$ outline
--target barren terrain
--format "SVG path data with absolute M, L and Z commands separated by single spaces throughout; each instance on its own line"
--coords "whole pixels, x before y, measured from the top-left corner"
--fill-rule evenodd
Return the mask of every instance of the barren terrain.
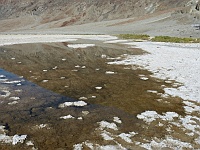
M 199 142 L 199 121 L 199 82 L 196 80 L 199 74 L 199 44 L 177 44 L 145 42 L 134 42 L 130 40 L 121 40 L 116 37 L 107 35 L 67 35 L 63 36 L 59 35 L 3 35 L 1 45 L 7 45 L 0 48 L 1 56 L 0 66 L 6 70 L 0 70 L 1 93 L 1 125 L 0 140 L 2 149 L 25 149 L 29 148 L 36 149 L 108 149 L 158 149 L 162 148 L 175 149 L 197 149 L 200 147 Z M 38 38 L 46 37 L 44 43 L 38 43 Z M 52 38 L 56 41 L 61 43 L 53 43 Z M 192 54 L 187 55 L 188 49 Z M 18 76 L 12 74 L 7 71 L 17 74 Z M 17 41 L 19 45 L 13 45 Z M 36 85 L 27 81 L 33 81 Z M 66 96 L 62 96 L 55 93 L 59 93 Z M 184 70 L 182 66 L 189 69 Z
M 171 36 L 200 38 L 200 32 L 198 28 L 200 17 L 199 0 L 170 0 L 166 1 L 160 0 L 111 0 L 107 1 L 89 0 L 78 1 L 68 0 L 0 0 L 0 136 L 0 150 L 24 149 L 39 150 L 67 150 L 71 149 L 78 150 L 120 150 L 129 150 L 186 149 L 200 149 L 200 83 L 198 79 L 200 72 L 200 43 L 178 43 L 153 42 L 142 40 L 130 40 L 120 39 L 115 35 L 124 33 L 147 34 L 151 36 L 164 35 Z
M 110 34 L 129 33 L 148 34 L 152 36 L 159 35 L 165 35 L 187 37 L 199 37 L 199 29 L 192 27 L 196 24 L 199 24 L 200 15 L 200 11 L 196 8 L 199 2 L 195 0 L 167 1 L 156 0 L 152 1 L 145 0 L 141 1 L 135 0 L 127 0 L 122 2 L 117 0 L 107 1 L 91 1 L 87 0 L 79 2 L 75 2 L 71 0 L 67 1 L 33 1 L 35 2 L 19 0 L 10 2 L 6 0 L 2 0 L 0 3 L 0 27 L 1 25 L 0 32 L 5 33 L 41 34 Z

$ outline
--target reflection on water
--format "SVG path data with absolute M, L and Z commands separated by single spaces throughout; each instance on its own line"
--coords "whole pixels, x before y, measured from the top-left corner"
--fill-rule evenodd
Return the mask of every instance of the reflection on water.
M 82 49 L 80 48 L 75 49 L 67 47 L 68 43 L 38 44 L 27 44 L 7 46 L 0 48 L 0 67 L 6 70 L 0 70 L 0 114 L 0 125 L 7 126 L 9 135 L 22 134 L 28 135 L 27 141 L 32 141 L 35 148 L 46 149 L 53 149 L 57 148 L 70 149 L 76 144 L 86 141 L 91 141 L 104 145 L 112 145 L 119 142 L 126 147 L 131 147 L 138 146 L 124 142 L 103 140 L 101 135 L 110 134 L 119 134 L 123 132 L 137 131 L 141 136 L 146 134 L 142 127 L 146 126 L 136 119 L 135 115 L 146 110 L 155 110 L 158 112 L 164 112 L 172 110 L 182 114 L 183 110 L 182 105 L 178 98 L 174 98 L 170 103 L 162 103 L 155 100 L 161 97 L 155 94 L 149 94 L 147 90 L 155 90 L 162 94 L 163 92 L 161 85 L 166 83 L 151 78 L 150 73 L 144 70 L 134 70 L 129 66 L 119 66 L 109 65 L 105 62 L 121 60 L 128 54 L 142 54 L 142 50 L 133 49 L 115 44 L 107 44 L 99 42 L 89 41 L 97 46 Z M 104 121 L 114 123 L 113 117 L 118 117 L 122 120 L 123 124 L 117 123 L 118 130 L 110 131 L 106 131 L 99 126 Z M 72 102 L 76 100 L 87 102 L 88 105 L 81 107 L 71 106 L 62 108 L 57 106 L 65 102 Z M 17 149 L 26 148 L 28 145 L 17 145 Z M 161 137 L 166 133 L 162 131 L 156 136 Z M 152 129 L 146 136 L 154 134 Z M 6 145 L 2 148 L 13 148 Z M 8 72 L 16 73 L 17 76 Z M 86 41 L 76 41 L 81 43 Z M 105 128 L 109 128 L 107 123 Z M 138 139 L 142 138 L 138 136 Z
M 114 106 L 124 110 L 125 111 L 133 113 L 137 113 L 146 110 L 156 109 L 159 112 L 161 112 L 174 109 L 174 105 L 164 104 L 162 105 L 154 99 L 160 99 L 160 95 L 150 94 L 146 90 L 157 90 L 160 94 L 164 92 L 160 86 L 167 83 L 159 82 L 151 82 L 155 81 L 149 77 L 150 73 L 143 70 L 133 70 L 129 67 L 112 65 L 109 65 L 105 62 L 116 61 L 124 57 L 128 54 L 142 54 L 142 50 L 126 48 L 128 47 L 115 44 L 107 44 L 99 42 L 95 42 L 96 46 L 83 49 L 79 48 L 75 49 L 66 47 L 68 43 L 38 44 L 28 44 L 8 46 L 1 48 L 0 55 L 1 60 L 0 65 L 3 68 L 20 76 L 23 76 L 30 81 L 45 88 L 60 94 L 77 99 L 82 99 L 87 100 L 87 102 L 109 106 Z M 139 74 L 150 79 L 146 81 L 140 79 Z M 76 41 L 81 43 L 86 41 Z M 183 111 L 176 108 L 176 109 L 181 112 Z M 175 104 L 178 101 L 174 101 Z
M 86 140 L 92 140 L 95 136 L 100 142 L 101 140 L 100 136 L 97 138 L 94 134 L 98 133 L 93 133 L 97 125 L 97 122 L 104 120 L 113 121 L 113 117 L 117 115 L 118 116 L 123 119 L 124 122 L 131 123 L 132 127 L 127 125 L 125 129 L 134 130 L 132 129 L 139 125 L 134 116 L 130 115 L 119 110 L 107 107 L 102 107 L 95 105 L 88 104 L 83 107 L 75 107 L 59 108 L 58 106 L 64 102 L 72 102 L 76 101 L 70 98 L 59 95 L 38 86 L 17 76 L 2 69 L 0 69 L 0 88 L 1 94 L 0 101 L 1 99 L 0 110 L 0 126 L 6 126 L 8 135 L 24 134 L 29 136 L 26 141 L 30 140 L 35 145 L 23 145 L 19 144 L 14 148 L 19 149 L 25 149 L 33 147 L 43 149 L 67 148 L 71 149 L 74 144 L 79 143 Z M 63 116 L 69 116 L 70 114 L 74 119 L 65 121 Z M 12 149 L 11 145 L 4 144 L 0 146 L 7 149 L 11 148 Z M 9 95 L 4 94 L 3 91 L 9 92 Z M 10 103 L 17 100 L 17 103 Z

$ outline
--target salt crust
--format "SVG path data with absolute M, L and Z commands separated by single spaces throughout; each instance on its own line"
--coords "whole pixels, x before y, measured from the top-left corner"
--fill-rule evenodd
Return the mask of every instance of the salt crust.
M 158 140 L 160 139 L 155 140 L 151 140 L 149 143 L 141 144 L 141 148 L 142 147 L 148 150 L 157 149 L 163 148 L 166 147 L 174 149 L 181 150 L 184 148 L 186 148 L 193 149 L 192 145 L 189 143 L 180 141 L 172 138 L 173 137 L 167 136 L 166 139 Z
M 10 144 L 8 143 L 12 143 L 12 145 L 15 145 L 19 143 L 24 143 L 25 139 L 26 141 L 27 135 L 18 135 L 10 136 L 6 135 L 6 133 L 5 126 L 0 126 L 0 142 Z
M 99 121 L 100 129 L 108 128 L 109 129 L 118 130 L 117 125 L 114 123 L 110 123 L 106 121 L 101 121 L 100 123 Z
M 113 121 L 120 124 L 122 123 L 121 119 L 118 117 L 113 117 Z
M 95 46 L 95 44 L 68 44 L 67 46 L 71 48 L 84 48 L 91 47 Z
M 100 90 L 103 88 L 101 87 L 95 87 L 95 89 Z
M 103 41 L 112 40 L 116 40 L 117 38 L 118 37 L 107 35 L 23 35 L 17 34 L 19 35 L 1 35 L 0 38 L 0 46 L 7 45 L 19 44 L 26 43 L 44 43 L 61 42 L 65 42 L 76 41 L 78 39 L 98 40 Z
M 59 105 L 59 108 L 62 108 L 72 106 L 82 107 L 87 105 L 87 103 L 83 101 L 78 101 L 74 102 L 66 102 Z
M 8 99 L 13 100 L 20 100 L 20 97 L 11 97 Z
M 111 71 L 106 71 L 105 74 L 117 74 L 115 72 Z
M 144 120 L 145 122 L 150 123 L 153 121 L 154 121 L 159 118 L 163 120 L 166 120 L 171 121 L 175 118 L 179 117 L 179 115 L 177 113 L 173 112 L 167 112 L 162 115 L 160 115 L 155 111 L 146 111 L 142 113 L 137 115 L 137 118 L 140 119 Z
M 68 119 L 72 119 L 75 118 L 71 115 L 66 115 L 68 116 L 61 116 L 60 119 L 66 119 L 64 120 Z
M 166 80 L 170 79 L 178 82 L 184 84 L 177 88 L 168 88 L 164 89 L 165 93 L 169 94 L 173 96 L 178 96 L 186 100 L 191 100 L 195 101 L 200 102 L 200 81 L 198 77 L 200 73 L 200 44 L 180 44 L 168 43 L 148 42 L 132 42 L 123 44 L 134 45 L 150 53 L 142 55 L 134 55 L 128 56 L 125 60 L 114 62 L 110 62 L 110 64 L 117 64 L 134 65 L 136 64 L 154 73 L 153 76 L 160 79 Z

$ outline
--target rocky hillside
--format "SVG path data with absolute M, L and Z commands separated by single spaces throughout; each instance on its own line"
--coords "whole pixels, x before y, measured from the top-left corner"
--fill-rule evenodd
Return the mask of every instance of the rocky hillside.
M 0 0 L 0 23 L 1 27 L 0 31 L 6 31 L 11 29 L 30 28 L 34 28 L 38 26 L 42 28 L 47 28 L 62 27 L 77 24 L 82 24 L 92 22 L 96 22 L 117 19 L 121 19 L 133 17 L 136 17 L 159 12 L 164 11 L 178 10 L 181 12 L 188 12 L 192 7 L 196 7 L 198 0 L 135 0 L 74 0 Z

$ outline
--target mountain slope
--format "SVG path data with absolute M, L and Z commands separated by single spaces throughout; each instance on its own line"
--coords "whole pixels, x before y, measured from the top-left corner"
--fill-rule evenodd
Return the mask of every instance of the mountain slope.
M 57 1 L 49 0 L 0 0 L 0 24 L 1 28 L 0 31 L 6 31 L 24 29 L 36 29 L 41 28 L 46 29 L 53 28 L 66 27 L 72 25 L 77 25 L 95 22 L 107 21 L 109 20 L 131 18 L 136 18 L 150 14 L 159 13 L 164 11 L 173 12 L 177 10 L 178 13 L 189 12 L 191 11 L 191 7 L 194 7 L 199 2 L 195 0 L 190 1 L 188 0 L 123 0 L 125 1 L 117 0 L 61 0 L 55 0 Z

